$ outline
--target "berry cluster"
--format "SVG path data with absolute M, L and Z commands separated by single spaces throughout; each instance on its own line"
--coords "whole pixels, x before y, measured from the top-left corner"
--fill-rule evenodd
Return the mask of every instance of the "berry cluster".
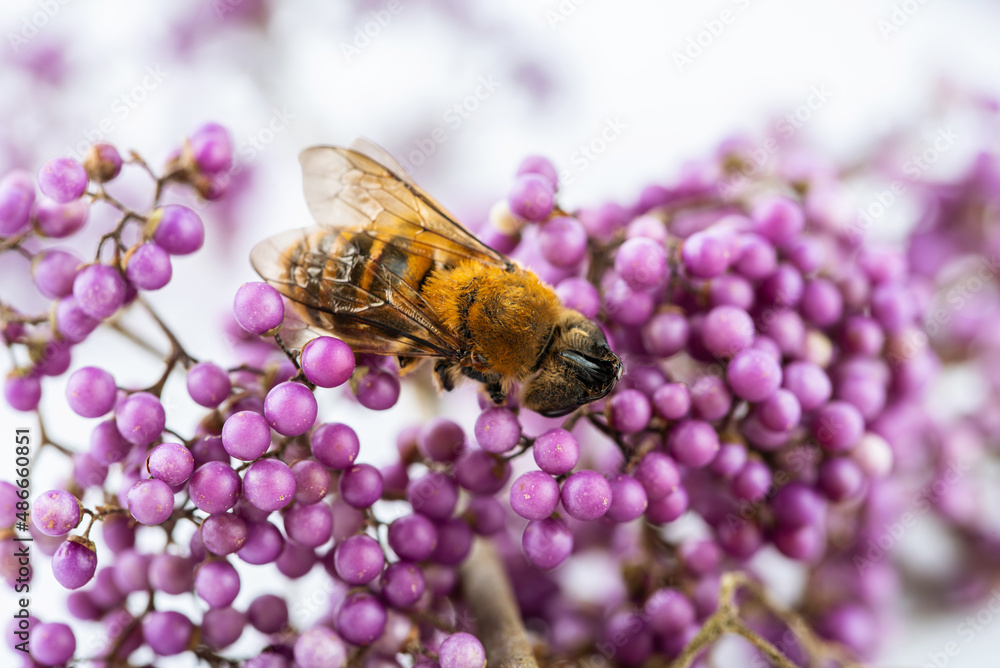
M 36 179 L 17 171 L 0 180 L 0 250 L 26 256 L 37 291 L 54 300 L 51 314 L 31 318 L 0 302 L 0 332 L 20 363 L 4 383 L 8 404 L 21 411 L 37 411 L 43 378 L 68 372 L 73 345 L 133 303 L 149 311 L 172 343 L 163 375 L 148 388 L 123 388 L 100 366 L 78 366 L 66 379 L 66 402 L 77 415 L 98 420 L 86 448 L 44 443 L 74 458 L 74 480 L 33 499 L 30 521 L 77 621 L 103 621 L 113 640 L 98 657 L 81 655 L 69 624 L 32 620 L 31 660 L 40 666 L 95 659 L 113 667 L 188 652 L 213 665 L 239 661 L 252 668 L 341 666 L 471 668 L 502 664 L 520 651 L 541 665 L 689 665 L 723 633 L 737 633 L 775 666 L 827 661 L 848 666 L 875 656 L 897 577 L 890 560 L 870 550 L 898 514 L 905 484 L 941 481 L 972 446 L 997 433 L 993 400 L 958 426 L 927 417 L 925 391 L 945 359 L 998 361 L 1000 343 L 981 332 L 1000 315 L 994 291 L 972 294 L 979 306 L 929 339 L 924 333 L 940 267 L 1000 238 L 981 218 L 997 198 L 996 161 L 985 158 L 962 184 L 933 191 L 942 211 L 909 240 L 908 252 L 864 247 L 824 209 L 831 170 L 754 175 L 735 196 L 720 189 L 749 165 L 740 145 L 730 145 L 670 186 L 650 185 L 630 208 L 613 203 L 572 213 L 559 209 L 557 171 L 547 159 L 529 156 L 520 167 L 506 199 L 494 206 L 479 237 L 537 272 L 568 306 L 599 322 L 627 371 L 612 395 L 555 421 L 519 408 L 515 393 L 500 407 L 481 394 L 474 426 L 440 415 L 399 431 L 394 461 L 381 469 L 359 461 L 362 440 L 348 423 L 324 421 L 316 396 L 346 386 L 366 410 L 387 410 L 396 404 L 402 388 L 393 359 L 355 355 L 343 341 L 321 335 L 295 354 L 284 350 L 285 302 L 269 284 L 246 282 L 233 297 L 235 359 L 225 365 L 193 358 L 141 295 L 171 280 L 171 257 L 197 251 L 205 238 L 201 220 L 191 208 L 158 203 L 165 186 L 179 184 L 209 199 L 223 196 L 233 148 L 225 130 L 211 123 L 197 130 L 169 162 L 148 215 L 127 208 L 105 190 L 124 162 L 112 146 L 95 145 L 83 166 L 65 158 L 47 162 Z M 261 571 L 297 581 L 316 568 L 326 571 L 331 591 L 328 609 L 316 620 L 292 619 L 287 598 L 269 592 L 247 601 L 241 583 Z M 980 577 L 995 573 L 996 533 L 970 515 L 957 486 L 926 497 L 974 551 Z M 809 583 L 792 609 L 777 606 L 759 581 L 759 554 L 770 552 L 802 565 Z M 88 207 L 102 203 L 122 214 L 89 263 L 41 241 L 69 236 L 86 224 Z M 175 431 L 160 396 L 183 369 L 189 397 L 206 411 L 189 438 Z M 0 482 L 0 538 L 11 541 L 18 489 Z M 235 656 L 228 648 L 248 634 L 260 639 L 256 656 Z M 171 609 L 173 598 L 195 594 L 201 618 Z M 475 622 L 505 618 L 502 643 Z M 166 536 L 167 550 L 149 548 L 144 539 L 154 528 Z M 89 535 L 100 522 L 101 550 Z

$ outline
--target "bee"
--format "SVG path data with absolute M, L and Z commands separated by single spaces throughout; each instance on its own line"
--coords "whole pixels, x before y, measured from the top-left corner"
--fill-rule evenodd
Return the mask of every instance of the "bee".
M 606 396 L 622 375 L 622 362 L 611 350 L 600 328 L 580 313 L 562 306 L 553 290 L 532 273 L 481 242 L 407 175 L 390 154 L 363 139 L 348 148 L 325 146 L 307 148 L 300 156 L 307 205 L 318 226 L 281 233 L 258 244 L 251 253 L 251 263 L 262 278 L 290 300 L 298 327 L 283 333 L 290 347 L 297 348 L 319 335 L 332 335 L 346 342 L 357 353 L 396 356 L 403 375 L 428 358 L 436 359 L 433 368 L 442 388 L 450 392 L 463 377 L 482 383 L 494 402 L 502 403 L 515 384 L 521 384 L 521 405 L 549 417 L 566 415 L 578 407 Z

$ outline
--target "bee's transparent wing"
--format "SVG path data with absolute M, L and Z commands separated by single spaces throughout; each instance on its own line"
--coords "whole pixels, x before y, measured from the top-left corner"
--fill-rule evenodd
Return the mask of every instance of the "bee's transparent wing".
M 394 160 L 391 168 L 358 151 L 346 148 L 321 146 L 307 149 L 300 154 L 306 202 L 318 225 L 335 229 L 351 229 L 369 232 L 378 237 L 397 237 L 411 239 L 459 260 L 471 260 L 508 268 L 511 264 L 503 255 L 485 245 L 455 220 L 453 216 L 410 179 Z M 385 152 L 366 141 L 364 149 Z

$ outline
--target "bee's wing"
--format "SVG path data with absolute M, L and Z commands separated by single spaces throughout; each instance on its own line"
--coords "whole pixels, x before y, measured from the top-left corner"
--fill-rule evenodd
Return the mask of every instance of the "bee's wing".
M 335 229 L 358 229 L 380 237 L 398 237 L 411 239 L 459 260 L 472 260 L 502 267 L 509 267 L 509 262 L 504 256 L 485 245 L 455 220 L 453 216 L 409 178 L 399 165 L 386 152 L 363 139 L 362 150 L 377 153 L 377 160 L 351 148 L 318 146 L 307 149 L 300 154 L 306 201 L 315 221 L 322 226 Z M 385 167 L 379 160 L 391 160 L 392 167 Z
M 283 232 L 258 244 L 251 253 L 251 262 L 258 274 L 296 305 L 297 322 L 289 323 L 286 343 L 292 347 L 300 347 L 313 338 L 326 334 L 340 338 L 357 353 L 456 358 L 460 356 L 459 342 L 435 316 L 418 290 L 393 268 L 362 250 L 362 246 L 370 249 L 366 233 L 350 230 L 332 230 L 315 227 Z M 397 258 L 405 258 L 409 244 L 404 249 L 401 239 L 399 246 L 392 249 Z M 326 250 L 340 248 L 341 252 L 332 255 Z M 364 280 L 352 280 L 360 275 Z

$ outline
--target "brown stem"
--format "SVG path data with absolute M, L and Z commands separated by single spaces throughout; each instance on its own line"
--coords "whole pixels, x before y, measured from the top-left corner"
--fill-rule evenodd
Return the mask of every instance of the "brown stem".
M 741 572 L 727 572 L 722 575 L 718 609 L 707 619 L 698 633 L 671 664 L 669 668 L 688 668 L 700 652 L 714 643 L 722 636 L 728 633 L 739 635 L 749 641 L 773 663 L 781 668 L 798 668 L 781 651 L 746 625 L 742 618 L 735 598 L 738 589 L 745 588 L 755 600 L 769 612 L 785 622 L 798 638 L 809 656 L 814 659 L 825 658 L 832 659 L 844 668 L 861 668 L 859 664 L 850 659 L 842 648 L 818 638 L 798 615 L 775 604 L 758 584 Z
M 476 620 L 477 635 L 483 641 L 487 657 L 487 665 L 491 668 L 539 668 L 528 640 L 507 574 L 492 544 L 481 538 L 477 538 L 470 555 L 461 568 L 461 573 L 464 595 Z

